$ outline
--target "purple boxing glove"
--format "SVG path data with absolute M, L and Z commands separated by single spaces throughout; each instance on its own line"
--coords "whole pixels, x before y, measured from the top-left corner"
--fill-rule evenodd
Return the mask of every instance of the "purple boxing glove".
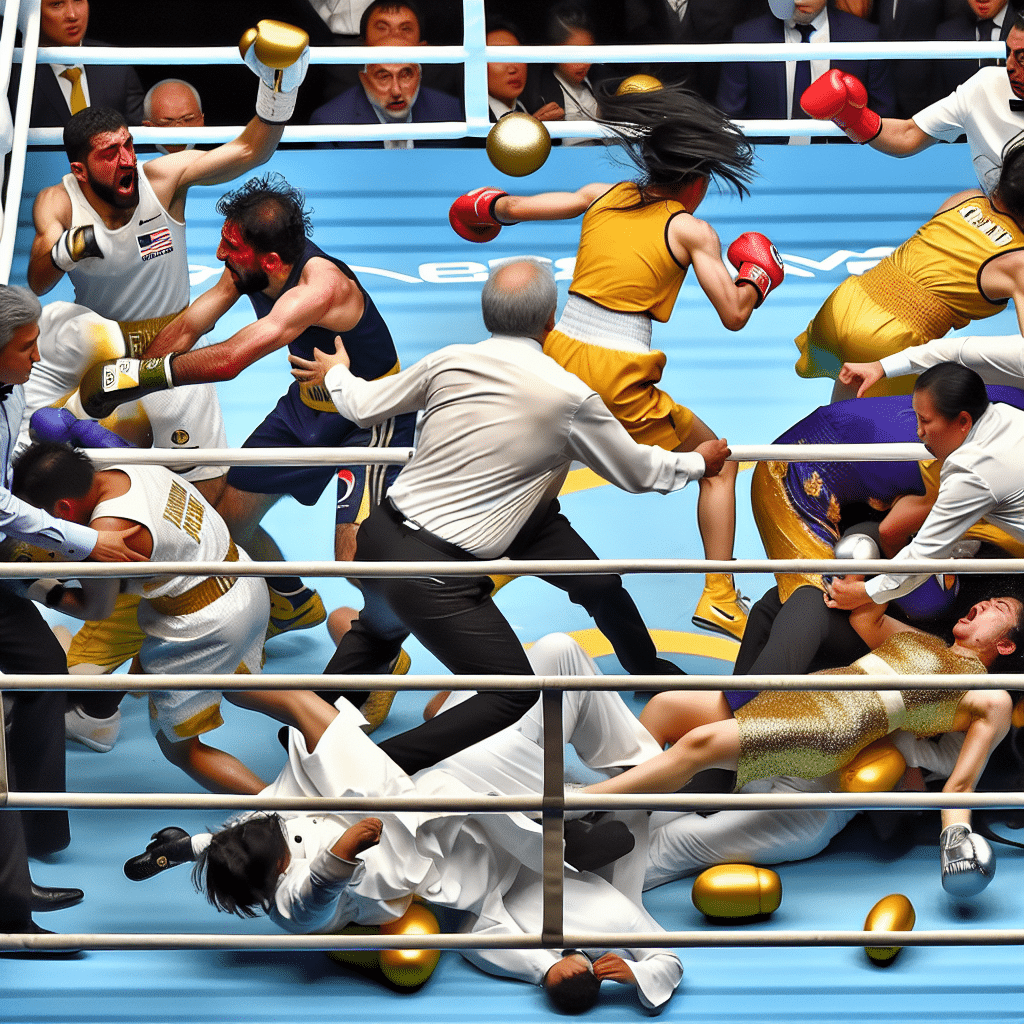
M 42 407 L 32 414 L 30 421 L 30 432 L 34 440 L 62 443 L 68 443 L 81 448 L 98 448 L 135 447 L 128 442 L 93 420 L 79 420 L 66 408 Z

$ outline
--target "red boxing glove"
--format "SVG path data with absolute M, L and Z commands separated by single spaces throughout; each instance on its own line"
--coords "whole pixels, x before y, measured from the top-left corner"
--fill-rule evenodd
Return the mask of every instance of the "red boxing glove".
M 457 198 L 450 208 L 449 219 L 452 228 L 464 239 L 474 242 L 487 242 L 496 237 L 504 224 L 511 223 L 498 220 L 494 213 L 494 206 L 497 200 L 509 194 L 499 189 L 488 187 L 481 187 Z
M 880 134 L 883 121 L 878 114 L 867 108 L 868 97 L 866 87 L 854 76 L 837 69 L 833 69 L 814 81 L 803 93 L 800 102 L 802 108 L 810 117 L 821 120 L 830 119 L 845 132 L 850 139 L 860 144 L 868 143 Z
M 755 307 L 760 305 L 771 291 L 784 280 L 784 268 L 782 260 L 776 248 L 766 236 L 757 232 L 746 232 L 737 238 L 728 248 L 727 257 L 738 271 L 737 283 L 750 283 L 758 292 L 760 297 Z

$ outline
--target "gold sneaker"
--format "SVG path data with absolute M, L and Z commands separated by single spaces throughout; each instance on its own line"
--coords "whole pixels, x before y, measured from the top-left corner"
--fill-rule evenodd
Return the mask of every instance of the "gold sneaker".
M 286 632 L 311 628 L 325 621 L 327 614 L 321 598 L 317 591 L 307 587 L 292 595 L 282 595 L 270 587 L 271 611 L 266 635 L 267 639 Z
M 693 624 L 701 628 L 722 634 L 738 641 L 742 640 L 749 609 L 749 602 L 736 590 L 732 574 L 719 573 L 706 575 L 706 584 L 692 618 Z
M 362 726 L 363 731 L 368 735 L 374 732 L 386 720 L 397 692 L 393 690 L 379 690 L 371 692 L 360 708 L 360 712 L 367 721 L 367 725 Z M 411 658 L 403 648 L 392 663 L 389 674 L 398 675 L 407 674 L 411 666 Z

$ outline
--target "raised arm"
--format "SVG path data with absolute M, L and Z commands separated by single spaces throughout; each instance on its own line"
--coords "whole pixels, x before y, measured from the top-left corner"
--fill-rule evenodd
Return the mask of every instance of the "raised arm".
M 868 143 L 872 148 L 892 156 L 903 157 L 913 155 L 935 144 L 938 140 L 924 132 L 913 119 L 882 118 L 881 129 L 878 135 Z
M 256 103 L 256 116 L 236 139 L 208 152 L 187 151 L 152 160 L 146 167 L 147 176 L 161 201 L 173 216 L 182 219 L 187 190 L 193 185 L 212 185 L 231 180 L 268 160 L 278 145 L 285 125 L 293 113 L 299 87 L 305 76 L 309 60 L 308 35 L 302 30 L 281 22 L 263 21 L 243 35 L 239 47 L 243 60 L 260 79 Z

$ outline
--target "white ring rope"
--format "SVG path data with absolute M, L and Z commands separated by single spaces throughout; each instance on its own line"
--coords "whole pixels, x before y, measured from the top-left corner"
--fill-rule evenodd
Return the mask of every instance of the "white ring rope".
M 1024 930 L 1001 929 L 925 930 L 912 932 L 839 930 L 742 932 L 732 929 L 646 933 L 567 933 L 554 937 L 539 934 L 485 935 L 446 933 L 435 935 L 263 935 L 183 933 L 92 933 L 52 935 L 0 935 L 0 950 L 207 950 L 310 951 L 360 949 L 453 949 L 628 948 L 704 948 L 860 946 L 913 946 L 1024 945 Z
M 889 571 L 905 574 L 963 573 L 968 574 L 1019 574 L 1024 572 L 1024 559 L 816 560 L 611 559 L 582 561 L 499 559 L 463 562 L 446 561 L 384 562 L 291 561 L 285 562 L 148 562 L 144 563 L 28 562 L 0 563 L 0 578 L 58 579 L 68 577 L 143 577 L 157 575 L 205 576 L 215 575 L 250 576 L 305 576 L 359 578 L 435 576 L 612 574 L 651 573 L 774 573 L 871 574 Z
M 564 810 L 764 810 L 838 808 L 861 810 L 874 809 L 1006 808 L 1024 807 L 1024 792 L 971 793 L 890 793 L 694 794 L 586 794 L 544 799 L 541 793 L 517 796 L 439 797 L 272 797 L 179 793 L 47 792 L 9 792 L 0 805 L 16 809 L 175 809 L 264 810 L 268 811 L 297 810 L 312 813 L 346 810 L 373 813 L 381 811 L 467 811 L 493 813 L 542 810 L 559 814 Z
M 189 449 L 185 450 L 121 448 L 82 449 L 97 466 L 124 464 L 152 464 L 172 466 L 213 465 L 231 465 L 382 464 L 404 464 L 412 456 L 413 448 L 357 448 L 304 447 L 296 448 Z M 876 444 L 788 444 L 732 445 L 729 461 L 850 462 L 884 461 L 895 462 L 932 460 L 934 456 L 921 443 L 880 443 Z

